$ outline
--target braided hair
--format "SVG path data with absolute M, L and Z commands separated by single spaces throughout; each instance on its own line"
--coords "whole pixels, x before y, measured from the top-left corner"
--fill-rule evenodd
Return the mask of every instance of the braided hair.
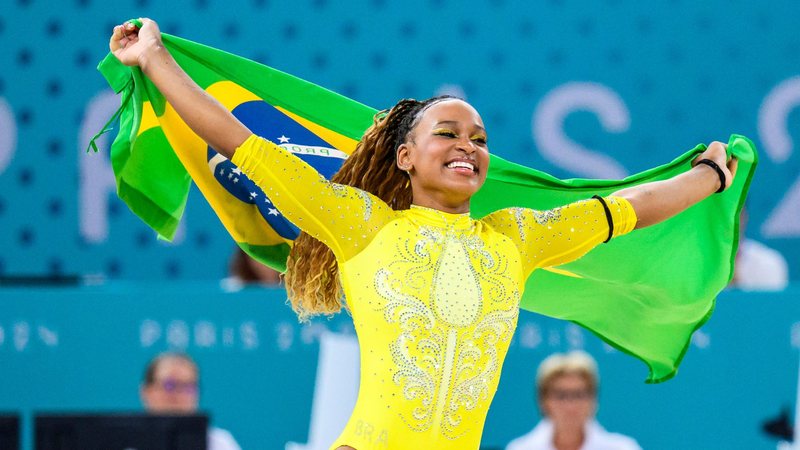
M 381 111 L 374 116 L 373 123 L 365 132 L 353 153 L 347 158 L 337 173 L 331 178 L 332 182 L 350 186 L 369 192 L 382 200 L 395 210 L 409 209 L 412 202 L 412 192 L 408 174 L 397 167 L 396 153 L 399 146 L 413 138 L 412 131 L 427 108 L 438 102 L 455 98 L 451 96 L 439 96 L 422 101 L 404 99 L 388 110 Z M 343 306 L 343 294 L 336 261 L 333 252 L 321 242 L 302 232 L 295 241 L 288 259 L 285 279 L 289 301 L 300 320 L 305 320 L 311 316 L 321 314 L 329 315 L 340 311 Z

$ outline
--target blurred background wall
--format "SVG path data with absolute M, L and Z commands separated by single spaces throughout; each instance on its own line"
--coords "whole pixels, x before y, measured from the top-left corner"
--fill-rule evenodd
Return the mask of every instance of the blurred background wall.
M 279 439 L 304 441 L 318 347 L 313 339 L 283 361 L 263 348 L 278 345 L 273 335 L 282 322 L 300 334 L 279 290 L 226 296 L 210 281 L 225 277 L 233 243 L 198 193 L 191 199 L 176 242 L 163 243 L 116 198 L 106 148 L 114 133 L 101 139 L 101 154 L 85 154 L 88 139 L 100 129 L 120 103 L 94 68 L 106 53 L 111 27 L 130 17 L 149 16 L 159 21 L 162 30 L 257 60 L 381 109 L 404 97 L 425 98 L 442 92 L 462 95 L 482 113 L 494 153 L 560 177 L 618 178 L 667 162 L 698 143 L 727 139 L 732 132 L 751 137 L 761 152 L 749 199 L 747 235 L 783 253 L 793 279 L 800 278 L 800 128 L 799 3 L 789 0 L 762 3 L 737 0 L 640 2 L 555 0 L 529 2 L 498 0 L 388 2 L 384 0 L 333 2 L 328 0 L 158 1 L 0 0 L 0 276 L 72 276 L 106 281 L 99 291 L 71 290 L 0 289 L 0 409 L 137 407 L 135 389 L 141 364 L 155 352 L 184 345 L 198 351 L 206 380 L 228 393 L 209 391 L 203 401 L 246 448 L 275 448 Z M 607 394 L 625 405 L 617 410 L 601 397 L 601 417 L 608 427 L 636 436 L 645 448 L 770 448 L 755 425 L 728 429 L 722 419 L 732 410 L 749 412 L 750 421 L 777 412 L 781 401 L 793 403 L 797 358 L 790 346 L 797 290 L 779 294 L 731 293 L 707 327 L 725 329 L 725 350 L 707 359 L 697 348 L 689 351 L 686 365 L 702 372 L 695 377 L 684 374 L 662 386 L 643 386 L 644 369 L 626 357 L 603 357 L 603 347 L 595 341 Z M 485 434 L 487 445 L 501 445 L 534 423 L 533 399 L 522 404 L 516 389 L 528 389 L 536 363 L 563 343 L 524 354 L 512 350 Z M 236 330 L 250 322 L 261 334 L 259 351 L 239 346 L 199 348 L 162 339 L 147 347 L 139 341 L 141 323 L 150 317 L 166 332 L 172 320 L 211 320 L 219 343 L 226 327 Z M 229 398 L 267 391 L 276 373 L 295 364 L 304 369 L 283 377 L 297 397 L 233 406 Z M 708 435 L 732 437 L 728 446 L 688 444 Z M 99 375 L 92 391 L 73 390 L 89 372 Z M 772 392 L 743 397 L 762 383 Z M 735 390 L 744 375 L 754 377 L 755 383 Z M 764 358 L 753 365 L 740 365 L 755 353 Z M 55 346 L 47 344 L 51 327 L 59 337 Z M 347 326 L 347 316 L 322 324 Z M 288 435 L 265 444 L 279 429 Z M 558 330 L 569 325 L 552 321 Z
M 331 2 L 326 0 L 225 2 L 209 0 L 162 2 L 147 0 L 121 2 L 6 0 L 0 10 L 0 213 L 1 274 L 95 273 L 122 279 L 199 279 L 223 275 L 231 242 L 202 200 L 189 203 L 184 234 L 172 247 L 155 242 L 151 232 L 116 199 L 106 154 L 84 155 L 88 138 L 101 129 L 118 104 L 94 66 L 106 53 L 111 27 L 129 17 L 152 16 L 168 32 L 249 57 L 329 88 L 377 108 L 389 107 L 402 97 L 424 98 L 443 91 L 461 93 L 480 110 L 490 133 L 492 151 L 508 159 L 563 177 L 620 177 L 664 163 L 698 143 L 727 139 L 732 132 L 747 135 L 757 142 L 762 159 L 751 191 L 749 233 L 785 253 L 795 279 L 800 275 L 800 150 L 793 144 L 800 136 L 799 37 L 795 29 L 800 6 L 791 0 L 760 4 L 744 1 L 668 1 L 644 4 L 616 0 L 516 2 L 508 1 Z M 208 264 L 192 264 L 201 256 Z
M 317 386 L 319 376 L 328 380 L 338 392 L 353 392 L 359 380 L 337 376 L 354 372 L 351 350 L 339 345 L 335 370 L 321 362 L 320 343 L 327 332 L 354 337 L 353 325 L 346 314 L 301 325 L 286 304 L 282 289 L 248 289 L 235 293 L 225 292 L 214 283 L 119 283 L 104 286 L 54 289 L 5 288 L 0 305 L 0 412 L 21 411 L 26 418 L 36 411 L 141 411 L 138 390 L 145 364 L 154 355 L 167 349 L 186 351 L 196 359 L 201 371 L 201 408 L 210 413 L 214 424 L 230 431 L 244 449 L 283 449 L 286 442 L 311 443 L 301 450 L 327 449 L 330 442 L 319 442 L 320 420 L 337 421 L 348 415 L 346 393 L 337 414 L 314 417 L 313 408 L 325 409 L 322 386 Z M 503 369 L 500 385 L 487 419 L 482 444 L 485 449 L 502 448 L 508 441 L 529 431 L 540 418 L 534 395 L 534 378 L 538 364 L 551 353 L 583 348 L 598 360 L 601 381 L 598 419 L 607 429 L 635 437 L 643 449 L 774 449 L 778 440 L 763 433 L 762 423 L 777 418 L 783 408 L 794 408 L 800 340 L 800 289 L 791 289 L 781 294 L 722 292 L 713 318 L 694 337 L 676 378 L 659 385 L 645 384 L 646 365 L 601 343 L 595 336 L 575 325 L 523 311 Z

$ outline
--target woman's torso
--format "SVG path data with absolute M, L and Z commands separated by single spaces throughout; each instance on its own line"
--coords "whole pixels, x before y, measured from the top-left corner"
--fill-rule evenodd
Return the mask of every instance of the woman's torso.
M 518 250 L 511 241 L 482 222 L 472 220 L 466 215 L 454 215 L 415 206 L 386 225 L 360 254 L 340 265 L 342 281 L 361 347 L 361 377 L 358 401 L 343 433 L 334 446 L 349 445 L 359 450 L 412 448 L 467 449 L 478 447 L 485 417 L 498 383 L 500 370 L 517 321 L 519 300 L 523 286 L 523 274 Z

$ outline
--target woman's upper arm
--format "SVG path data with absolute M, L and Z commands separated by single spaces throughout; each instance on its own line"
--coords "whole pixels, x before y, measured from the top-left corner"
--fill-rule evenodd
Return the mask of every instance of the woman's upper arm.
M 257 185 L 262 189 L 273 204 L 297 227 L 330 247 L 338 259 L 347 260 L 362 250 L 382 227 L 397 214 L 378 198 L 362 190 L 328 181 L 312 167 L 287 150 L 253 134 L 234 153 L 232 162 Z

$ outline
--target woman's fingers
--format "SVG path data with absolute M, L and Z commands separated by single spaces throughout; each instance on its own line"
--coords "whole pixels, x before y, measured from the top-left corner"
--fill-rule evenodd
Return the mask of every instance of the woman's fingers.
M 132 22 L 128 21 L 123 24 L 123 28 L 126 33 L 137 33 L 138 29 L 136 25 Z
M 705 151 L 698 155 L 692 162 L 693 168 L 701 159 L 710 159 L 716 162 L 721 167 L 727 163 L 727 144 L 718 141 L 714 141 L 709 144 Z
M 709 149 L 716 147 L 720 147 L 724 150 L 727 146 L 728 145 L 719 141 L 714 141 L 709 145 Z
M 113 52 L 121 48 L 120 40 L 124 37 L 123 31 L 123 27 L 120 25 L 114 27 L 109 43 L 110 50 Z
M 138 30 L 135 25 L 127 21 L 125 24 L 119 25 L 114 27 L 109 45 L 112 52 L 113 52 L 121 48 L 125 48 L 129 42 L 136 40 L 134 39 L 138 37 Z
M 139 50 L 133 47 L 139 40 L 139 29 L 133 23 L 127 22 L 114 27 L 109 43 L 110 50 L 124 65 L 136 65 L 138 57 Z
M 718 141 L 714 141 L 709 144 L 706 150 L 696 157 L 692 162 L 693 167 L 697 165 L 698 161 L 705 159 L 708 159 L 714 161 L 726 175 L 726 189 L 732 184 L 737 172 L 738 164 L 738 158 L 732 156 L 729 161 L 727 157 L 727 144 Z
M 713 159 L 717 160 L 716 162 L 724 164 L 727 162 L 727 144 L 717 141 L 713 141 L 710 145 L 708 149 L 709 156 Z

